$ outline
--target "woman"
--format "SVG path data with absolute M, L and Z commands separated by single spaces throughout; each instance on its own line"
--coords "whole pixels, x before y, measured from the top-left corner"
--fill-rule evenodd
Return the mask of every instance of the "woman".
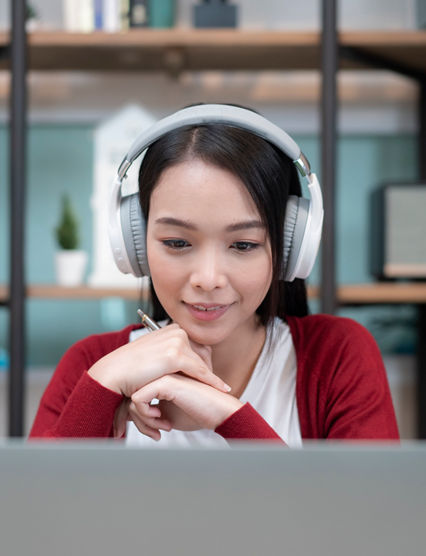
M 376 344 L 367 331 L 351 320 L 323 315 L 309 316 L 304 281 L 283 282 L 286 204 L 290 195 L 301 195 L 296 166 L 284 152 L 255 133 L 226 124 L 206 122 L 178 127 L 159 137 L 147 150 L 139 172 L 139 197 L 146 225 L 146 248 L 151 279 L 154 318 L 161 321 L 162 329 L 148 334 L 145 328 L 130 326 L 120 332 L 92 336 L 75 344 L 63 357 L 43 397 L 30 437 L 126 437 L 128 442 L 148 444 L 154 440 L 166 445 L 224 444 L 231 439 L 272 440 L 299 447 L 304 439 L 397 439 L 398 433 L 384 367 Z

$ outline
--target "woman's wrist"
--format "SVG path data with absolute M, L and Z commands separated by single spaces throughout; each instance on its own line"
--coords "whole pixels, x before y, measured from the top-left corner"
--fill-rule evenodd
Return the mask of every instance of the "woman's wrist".
M 110 371 L 108 367 L 103 365 L 98 361 L 88 370 L 88 374 L 96 381 L 104 387 L 121 395 L 123 394 L 122 390 L 117 380 L 116 373 Z
M 227 400 L 226 403 L 219 409 L 217 415 L 216 422 L 213 428 L 214 429 L 221 425 L 224 422 L 232 415 L 243 407 L 244 403 L 238 399 L 231 395 L 226 395 Z

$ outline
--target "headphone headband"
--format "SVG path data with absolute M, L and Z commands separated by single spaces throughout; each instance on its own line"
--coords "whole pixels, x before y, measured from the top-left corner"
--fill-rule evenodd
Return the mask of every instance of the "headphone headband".
M 212 104 L 206 104 L 185 108 L 165 118 L 154 124 L 136 138 L 121 163 L 118 170 L 118 176 L 121 182 L 134 160 L 154 142 L 172 130 L 189 125 L 199 125 L 217 123 L 237 127 L 252 132 L 275 145 L 292 159 L 303 176 L 309 176 L 311 172 L 309 163 L 297 144 L 285 131 L 262 116 L 250 110 L 230 105 Z

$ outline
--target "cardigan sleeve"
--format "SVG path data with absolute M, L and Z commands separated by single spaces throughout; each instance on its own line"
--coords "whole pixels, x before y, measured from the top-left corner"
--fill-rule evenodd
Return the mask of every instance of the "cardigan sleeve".
M 397 424 L 384 364 L 378 347 L 372 335 L 360 324 L 350 319 L 321 315 L 289 320 L 295 342 L 298 364 L 297 397 L 299 416 L 303 438 L 338 440 L 397 440 L 399 436 Z
M 113 433 L 113 421 L 116 410 L 124 398 L 120 395 L 106 388 L 92 378 L 87 371 L 94 363 L 104 355 L 127 341 L 130 331 L 130 326 L 119 333 L 114 333 L 91 336 L 75 344 L 64 354 L 55 371 L 40 401 L 39 407 L 28 438 L 90 438 L 111 437 Z
M 216 428 L 215 432 L 219 434 L 227 440 L 252 440 L 271 441 L 281 443 L 285 443 L 275 431 L 249 403 L 245 403 L 242 407 L 235 412 Z

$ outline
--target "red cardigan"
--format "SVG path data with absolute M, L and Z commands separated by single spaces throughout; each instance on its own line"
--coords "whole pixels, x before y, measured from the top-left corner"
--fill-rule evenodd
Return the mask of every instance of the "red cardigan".
M 295 348 L 297 361 L 296 398 L 302 439 L 398 439 L 398 430 L 384 366 L 377 345 L 368 331 L 356 322 L 349 319 L 325 315 L 312 315 L 301 318 L 287 317 Z M 120 331 L 90 336 L 74 344 L 63 356 L 43 396 L 29 438 L 90 437 L 112 437 L 112 425 L 115 412 L 122 400 L 122 396 L 102 386 L 86 372 L 98 359 L 128 342 L 130 332 L 139 326 L 129 326 Z M 261 439 L 282 440 L 262 417 L 247 403 L 216 428 L 216 432 L 228 439 Z

